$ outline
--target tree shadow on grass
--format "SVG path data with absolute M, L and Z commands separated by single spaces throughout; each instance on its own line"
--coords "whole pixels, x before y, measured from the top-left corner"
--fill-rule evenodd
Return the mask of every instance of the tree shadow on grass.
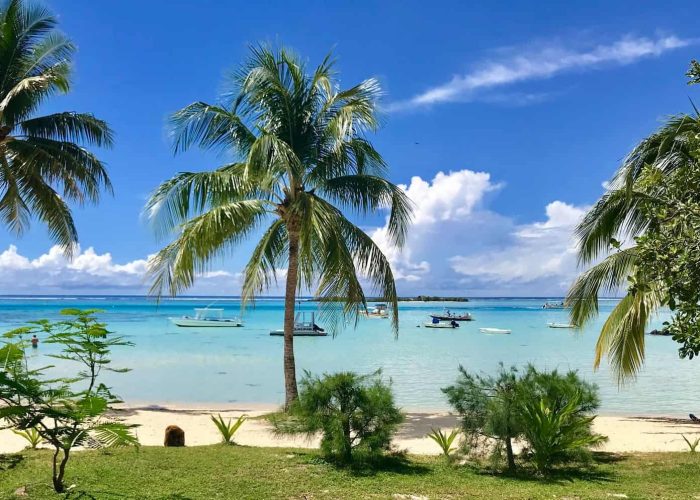
M 24 455 L 16 454 L 0 454 L 0 471 L 10 470 L 14 468 L 25 459 Z
M 403 475 L 422 475 L 430 473 L 431 469 L 423 464 L 412 462 L 406 455 L 399 453 L 394 453 L 371 458 L 363 457 L 358 457 L 352 463 L 347 463 L 337 459 L 323 457 L 316 453 L 296 453 L 294 454 L 304 458 L 307 463 L 318 465 L 325 465 L 340 471 L 345 471 L 356 477 L 369 477 L 381 473 L 389 473 Z
M 530 465 L 520 465 L 514 474 L 507 471 L 492 471 L 476 470 L 476 474 L 488 475 L 506 480 L 543 483 L 544 484 L 567 484 L 576 481 L 606 483 L 613 482 L 615 477 L 615 471 L 608 469 L 601 469 L 599 465 L 613 464 L 625 460 L 627 456 L 606 452 L 594 452 L 590 463 L 557 467 L 545 475 L 540 474 Z

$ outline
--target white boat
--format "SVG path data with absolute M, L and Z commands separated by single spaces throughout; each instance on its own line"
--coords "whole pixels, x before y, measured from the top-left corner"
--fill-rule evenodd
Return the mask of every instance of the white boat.
M 442 328 L 453 329 L 459 327 L 459 323 L 453 320 L 451 321 L 442 321 L 434 319 L 430 322 L 426 322 L 423 326 L 427 328 Z
M 311 312 L 300 312 L 296 314 L 295 319 L 293 335 L 296 336 L 326 336 L 327 332 L 315 323 L 315 313 Z M 284 329 L 282 329 L 269 331 L 271 336 L 284 336 Z
M 384 319 L 388 318 L 388 309 L 387 304 L 376 304 L 372 307 L 368 308 L 366 311 L 362 311 L 361 314 L 369 318 L 377 318 Z
M 223 315 L 225 309 L 215 308 L 194 308 L 195 313 L 194 316 L 185 316 L 177 318 L 169 318 L 171 322 L 180 327 L 242 327 L 243 324 L 239 318 L 225 318 Z
M 511 330 L 510 329 L 488 328 L 481 328 L 478 330 L 482 333 L 489 334 L 510 334 Z
M 564 302 L 552 301 L 547 301 L 543 304 L 542 308 L 545 309 L 566 309 Z
M 576 326 L 570 323 L 557 323 L 551 322 L 547 324 L 549 328 L 570 329 L 576 328 Z

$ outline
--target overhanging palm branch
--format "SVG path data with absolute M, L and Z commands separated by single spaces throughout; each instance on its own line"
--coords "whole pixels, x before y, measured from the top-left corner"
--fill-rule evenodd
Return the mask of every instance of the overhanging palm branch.
M 664 175 L 668 175 L 694 161 L 693 151 L 695 138 L 700 134 L 700 114 L 681 115 L 670 118 L 659 130 L 641 142 L 625 159 L 611 181 L 609 189 L 584 217 L 576 230 L 579 241 L 579 262 L 585 265 L 593 263 L 611 250 L 615 251 L 580 275 L 569 290 L 566 303 L 571 306 L 571 317 L 574 324 L 581 326 L 598 314 L 598 296 L 602 293 L 613 293 L 624 290 L 632 276 L 637 275 L 635 247 L 619 250 L 621 242 L 630 244 L 634 238 L 644 233 L 650 222 L 642 208 L 659 202 L 653 184 L 643 183 L 642 178 L 646 169 L 652 168 Z M 596 368 L 604 355 L 608 356 L 614 373 L 620 382 L 634 376 L 640 368 L 644 358 L 644 327 L 657 308 L 664 304 L 664 290 L 656 286 L 632 286 L 605 323 L 596 346 Z
M 70 87 L 71 60 L 75 50 L 73 44 L 62 34 L 57 31 L 57 20 L 49 11 L 42 7 L 23 0 L 9 0 L 0 5 L 0 216 L 5 225 L 18 235 L 26 231 L 33 216 L 45 223 L 52 238 L 70 254 L 77 239 L 77 233 L 69 206 L 65 201 L 86 202 L 97 202 L 103 189 L 111 190 L 111 186 L 104 165 L 83 146 L 110 147 L 113 140 L 112 133 L 106 123 L 90 114 L 66 112 L 40 117 L 31 115 L 49 97 L 56 93 L 67 93 Z

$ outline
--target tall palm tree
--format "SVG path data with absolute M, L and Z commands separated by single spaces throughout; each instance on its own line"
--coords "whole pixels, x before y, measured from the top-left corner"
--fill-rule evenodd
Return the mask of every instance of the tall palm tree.
M 27 229 L 33 216 L 47 225 L 51 237 L 70 254 L 78 237 L 68 202 L 98 202 L 102 187 L 111 190 L 111 185 L 104 165 L 90 152 L 79 144 L 107 147 L 112 145 L 112 133 L 106 123 L 89 114 L 66 112 L 34 117 L 35 112 L 52 94 L 69 92 L 70 84 L 71 60 L 76 48 L 64 35 L 57 31 L 57 20 L 50 12 L 43 8 L 21 0 L 10 0 L 0 5 L 0 219 L 14 232 L 19 235 Z
M 402 246 L 411 215 L 411 205 L 402 189 L 386 180 L 386 163 L 364 135 L 378 127 L 376 108 L 380 87 L 372 78 L 343 91 L 334 80 L 333 62 L 329 56 L 310 75 L 300 59 L 285 49 L 252 48 L 249 60 L 232 78 L 219 106 L 196 101 L 173 115 L 171 121 L 176 154 L 194 145 L 230 154 L 235 160 L 211 172 L 181 173 L 159 186 L 145 206 L 161 236 L 175 236 L 150 262 L 153 292 L 176 294 L 191 286 L 197 275 L 209 268 L 212 259 L 228 252 L 246 238 L 262 233 L 245 269 L 242 290 L 243 305 L 276 281 L 285 265 L 284 364 L 286 406 L 298 397 L 293 346 L 294 309 L 297 290 L 315 290 L 315 295 L 329 300 L 321 302 L 322 314 L 331 319 L 355 320 L 366 304 L 361 278 L 367 279 L 377 292 L 393 305 L 393 329 L 398 332 L 398 310 L 396 289 L 390 263 L 370 237 L 343 215 L 342 208 L 362 215 L 389 207 L 388 233 L 393 244 Z
M 607 355 L 619 383 L 634 377 L 643 364 L 645 354 L 644 331 L 651 317 L 666 302 L 667 292 L 658 282 L 650 282 L 638 266 L 637 250 L 633 243 L 635 237 L 643 234 L 650 222 L 641 208 L 642 204 L 656 203 L 655 187 L 641 181 L 645 167 L 654 167 L 665 175 L 698 161 L 695 151 L 696 137 L 700 137 L 700 113 L 694 115 L 681 115 L 672 117 L 659 130 L 642 141 L 625 159 L 610 183 L 609 189 L 587 213 L 576 230 L 579 241 L 579 264 L 592 266 L 579 276 L 568 292 L 567 303 L 572 306 L 571 317 L 573 323 L 581 326 L 598 314 L 598 296 L 602 293 L 615 293 L 626 288 L 626 294 L 616 306 L 602 327 L 596 347 L 594 366 L 599 367 L 602 357 Z

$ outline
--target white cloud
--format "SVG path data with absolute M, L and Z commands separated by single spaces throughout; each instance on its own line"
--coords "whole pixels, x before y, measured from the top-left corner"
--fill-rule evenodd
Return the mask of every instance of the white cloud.
M 545 220 L 517 225 L 512 219 L 489 209 L 488 195 L 502 188 L 502 184 L 494 183 L 488 173 L 461 170 L 445 174 L 440 172 L 430 182 L 414 176 L 409 185 L 403 187 L 416 206 L 414 223 L 410 231 L 406 245 L 401 252 L 391 247 L 386 236 L 386 225 L 369 233 L 385 252 L 392 264 L 400 293 L 405 294 L 512 295 L 560 295 L 565 293 L 576 273 L 576 253 L 573 229 L 586 209 L 555 200 L 547 206 Z
M 533 48 L 479 63 L 473 71 L 463 75 L 456 75 L 448 82 L 429 89 L 407 100 L 396 102 L 388 106 L 389 112 L 427 106 L 440 103 L 469 100 L 474 99 L 478 92 L 523 82 L 550 78 L 565 72 L 596 69 L 606 65 L 623 65 L 630 64 L 645 58 L 659 56 L 668 51 L 688 46 L 696 40 L 683 39 L 673 35 L 654 38 L 632 36 L 628 35 L 610 44 L 602 44 L 584 49 L 572 49 L 557 43 Z
M 573 229 L 585 213 L 585 207 L 578 207 L 559 201 L 554 201 L 546 206 L 546 220 L 516 227 L 509 242 L 500 248 L 495 248 L 487 254 L 483 253 L 453 256 L 449 261 L 453 270 L 463 276 L 509 289 L 519 289 L 524 285 L 536 292 L 544 285 L 549 290 L 563 293 L 571 283 L 577 272 L 577 252 Z
M 121 264 L 115 263 L 110 253 L 98 254 L 91 246 L 83 251 L 77 246 L 72 260 L 67 259 L 59 246 L 54 246 L 46 253 L 32 259 L 20 254 L 15 245 L 11 245 L 0 254 L 0 293 L 12 294 L 63 293 L 128 293 L 143 294 L 147 292 L 148 286 L 145 279 L 149 256 Z M 236 294 L 240 288 L 240 275 L 221 270 L 215 270 L 206 273 L 199 278 L 191 293 L 210 294 Z

